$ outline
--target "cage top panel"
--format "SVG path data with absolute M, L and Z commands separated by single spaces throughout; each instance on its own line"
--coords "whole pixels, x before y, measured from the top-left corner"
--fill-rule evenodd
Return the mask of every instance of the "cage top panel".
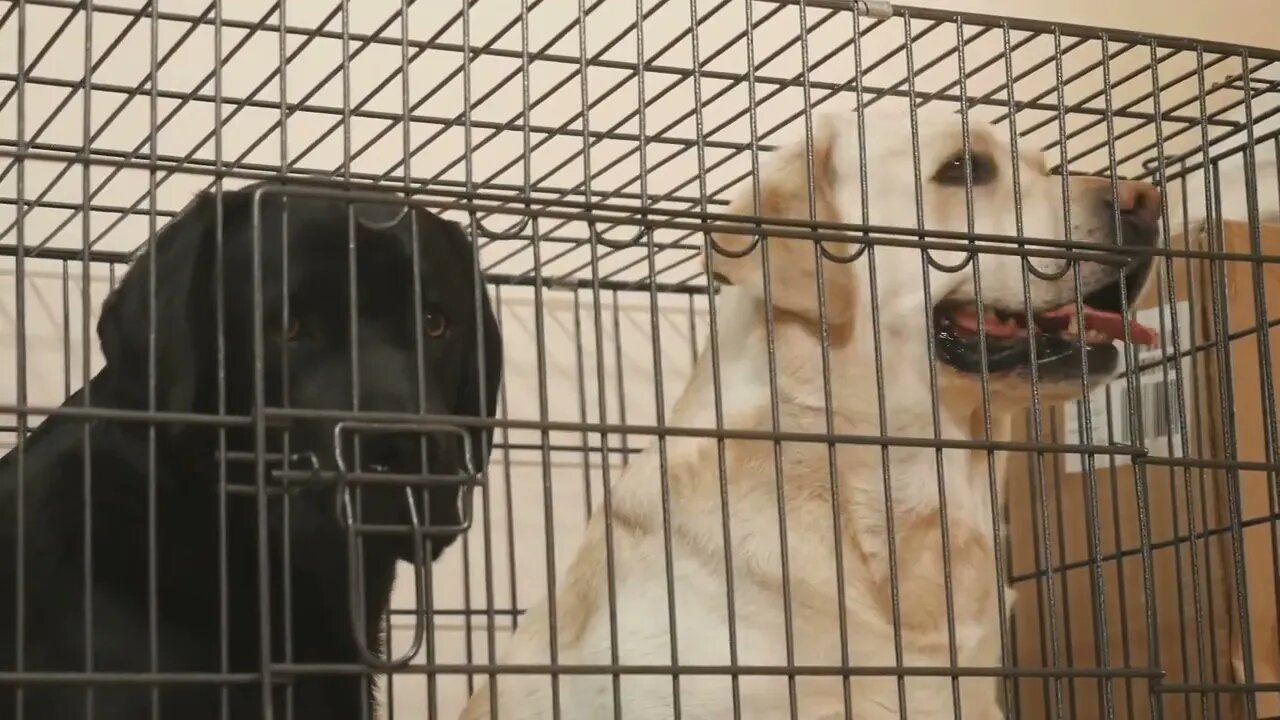
M 455 0 L 364 0 L 360 3 L 239 2 L 94 3 L 91 13 L 72 0 L 30 0 L 0 9 L 0 245 L 62 252 L 130 253 L 196 193 L 222 177 L 226 188 L 282 173 L 305 173 L 378 182 L 454 202 L 447 214 L 479 235 L 485 267 L 494 276 L 678 288 L 700 285 L 704 234 L 695 228 L 653 228 L 638 220 L 644 207 L 697 220 L 698 212 L 723 210 L 729 194 L 781 137 L 794 135 L 809 111 L 895 103 L 904 110 L 938 104 L 1019 137 L 1023 151 L 1042 152 L 1053 170 L 1159 179 L 1242 142 L 1246 116 L 1265 123 L 1280 89 L 1279 53 L 1211 43 L 905 7 L 884 18 L 860 14 L 850 2 L 709 0 L 524 0 L 496 5 Z M 531 198 L 559 209 L 536 217 L 521 211 Z M 466 212 L 461 201 L 482 196 L 486 201 Z M 594 217 L 602 206 L 621 210 Z

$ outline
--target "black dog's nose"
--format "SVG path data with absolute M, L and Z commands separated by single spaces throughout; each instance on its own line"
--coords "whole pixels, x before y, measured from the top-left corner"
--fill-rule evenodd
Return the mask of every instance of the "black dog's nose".
M 453 446 L 457 444 L 452 436 L 445 434 L 389 433 L 367 435 L 361 438 L 360 449 L 360 460 L 362 468 L 376 472 L 414 473 L 428 471 L 434 473 L 448 474 L 460 470 L 460 455 Z
M 1118 211 L 1122 220 L 1134 223 L 1143 231 L 1140 235 L 1144 238 L 1153 238 L 1161 216 L 1161 195 L 1158 189 L 1149 183 L 1134 181 L 1117 182 L 1115 199 L 1107 198 L 1107 205 Z M 1125 237 L 1125 244 L 1133 243 L 1126 232 Z M 1140 244 L 1150 244 L 1141 240 Z
M 363 467 L 377 471 L 412 472 L 422 465 L 423 454 L 428 448 L 422 446 L 415 438 L 401 437 L 393 435 L 378 435 L 363 438 L 361 445 L 361 462 Z

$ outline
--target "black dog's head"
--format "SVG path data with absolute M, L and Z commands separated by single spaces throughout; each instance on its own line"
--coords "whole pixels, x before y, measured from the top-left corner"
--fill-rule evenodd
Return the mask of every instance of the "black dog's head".
M 451 431 L 376 426 L 338 433 L 338 418 L 305 417 L 305 410 L 493 417 L 502 373 L 501 338 L 484 286 L 477 282 L 475 249 L 458 225 L 387 196 L 391 204 L 356 202 L 332 189 L 270 183 L 216 194 L 203 192 L 161 231 L 104 303 L 98 329 L 110 382 L 146 408 L 153 376 L 156 410 L 185 413 L 247 415 L 259 406 L 300 411 L 267 429 L 267 448 L 275 459 L 291 457 L 293 469 L 361 471 L 370 484 L 355 484 L 357 523 L 407 528 L 416 510 L 419 523 L 446 530 L 432 534 L 431 555 L 438 556 L 462 528 L 462 502 L 470 493 L 457 481 L 416 482 L 406 476 L 461 476 L 468 468 L 479 472 L 487 461 L 493 430 L 473 427 Z M 218 430 L 210 424 L 186 423 L 160 426 L 160 453 L 192 476 L 216 479 Z M 243 453 L 258 448 L 251 427 L 227 432 L 229 449 Z M 253 462 L 227 464 L 231 482 L 253 483 Z M 397 555 L 410 558 L 409 544 L 397 543 Z M 293 486 L 306 496 L 308 481 L 300 478 Z M 378 473 L 408 481 L 378 482 Z M 154 377 L 149 371 L 154 346 Z

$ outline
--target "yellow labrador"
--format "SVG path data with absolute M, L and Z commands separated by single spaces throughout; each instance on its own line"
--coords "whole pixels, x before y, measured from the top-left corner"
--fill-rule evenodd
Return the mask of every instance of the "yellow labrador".
M 614 640 L 619 665 L 649 666 L 649 673 L 614 677 L 608 674 L 563 674 L 554 682 L 545 671 L 498 676 L 494 714 L 488 684 L 478 687 L 462 718 L 524 720 L 560 718 L 613 718 L 616 700 L 628 720 L 672 719 L 676 702 L 685 720 L 789 717 L 846 718 L 845 681 L 831 668 L 896 666 L 898 646 L 905 665 L 991 667 L 1001 663 L 999 597 L 995 550 L 1001 533 L 991 490 L 1000 488 L 1003 460 L 973 443 L 1006 437 L 1012 411 L 1030 404 L 1033 369 L 1041 401 L 1062 401 L 1115 377 L 1123 366 L 1118 341 L 1152 343 L 1155 334 L 1124 315 L 1152 274 L 1149 255 L 1129 264 L 1037 256 L 1032 274 L 1015 254 L 980 254 L 981 312 L 977 307 L 978 280 L 963 248 L 930 251 L 935 266 L 925 263 L 919 248 L 881 245 L 844 264 L 857 245 L 828 241 L 819 284 L 814 241 L 775 235 L 762 243 L 749 236 L 720 236 L 708 270 L 728 285 L 716 300 L 717 343 L 704 351 L 669 420 L 676 427 L 711 427 L 755 431 L 916 438 L 884 449 L 876 444 L 672 437 L 667 440 L 665 478 L 655 443 L 612 488 L 612 506 L 596 511 L 555 598 L 555 637 L 545 601 L 532 609 L 499 662 L 546 665 L 554 642 L 559 664 L 610 666 Z M 915 149 L 905 115 L 866 113 L 868 147 L 860 153 L 855 113 L 815 117 L 811 150 L 802 138 L 782 147 L 765 166 L 758 193 L 748 183 L 732 207 L 733 214 L 809 219 L 811 203 L 820 221 L 862 223 L 885 226 L 969 231 L 1023 237 L 1151 247 L 1159 238 L 1160 196 L 1151 185 L 1079 177 L 1069 179 L 1069 213 L 1064 211 L 1062 177 L 1050 176 L 1037 153 L 1016 154 L 992 128 L 974 122 L 966 144 L 960 116 L 923 109 Z M 951 677 L 909 675 L 900 689 L 896 675 L 853 674 L 849 695 L 853 719 L 899 718 L 903 699 L 911 719 L 963 718 L 985 720 L 1002 717 L 995 678 L 971 674 L 960 679 L 954 697 Z M 822 673 L 790 680 L 777 672 L 709 673 L 659 674 L 675 657 L 681 666 L 822 666 Z M 668 596 L 674 596 L 676 648 L 672 648 Z M 761 258 L 768 252 L 768 294 Z

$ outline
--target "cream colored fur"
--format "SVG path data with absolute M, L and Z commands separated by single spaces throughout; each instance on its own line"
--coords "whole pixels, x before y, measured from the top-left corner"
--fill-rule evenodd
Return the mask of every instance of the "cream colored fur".
M 905 665 L 952 666 L 939 496 L 945 492 L 956 665 L 989 667 L 1001 664 L 999 599 L 1015 600 L 998 582 L 995 549 L 1000 539 L 991 491 L 1001 489 L 1003 455 L 982 450 L 835 444 L 833 482 L 828 444 L 671 436 L 666 442 L 668 506 L 656 441 L 612 487 L 612 506 L 597 510 L 555 597 L 556 637 L 552 638 L 547 601 L 532 607 L 499 663 L 546 665 L 554 640 L 561 665 L 610 665 L 613 632 L 619 665 L 668 666 L 673 662 L 667 597 L 674 596 L 678 661 L 682 666 L 786 666 L 790 654 L 799 666 L 895 666 L 894 607 L 896 597 Z M 983 441 L 988 417 L 996 440 L 1007 438 L 1012 411 L 1029 401 L 1026 376 L 992 376 L 987 415 L 977 377 L 938 368 L 935 417 L 926 324 L 925 275 L 933 301 L 974 295 L 973 271 L 924 270 L 920 250 L 879 245 L 873 251 L 877 297 L 872 296 L 870 253 L 851 263 L 823 264 L 825 322 L 819 318 L 813 241 L 771 237 L 768 241 L 779 426 L 783 432 L 828 433 L 821 340 L 828 341 L 832 432 L 846 435 L 936 438 Z M 671 426 L 715 428 L 718 403 L 727 429 L 773 432 L 768 329 L 758 246 L 743 259 L 713 255 L 710 270 L 731 283 L 715 300 L 716 347 L 705 349 L 668 419 Z M 917 221 L 911 140 L 904 115 L 868 114 L 868 222 L 913 228 Z M 855 113 L 815 117 L 813 138 L 814 204 L 820 220 L 863 223 Z M 932 183 L 933 171 L 964 147 L 959 116 L 921 110 L 919 139 L 925 227 L 966 230 L 965 190 Z M 761 207 L 748 185 L 730 212 L 808 219 L 810 209 L 804 136 L 775 153 L 762 173 Z M 998 180 L 972 192 L 976 231 L 1017 234 L 1010 150 L 990 128 L 974 122 L 970 141 L 998 162 Z M 1025 153 L 1020 161 L 1023 234 L 1030 237 L 1065 238 L 1061 177 L 1048 177 L 1038 155 Z M 498 676 L 499 718 L 525 720 L 552 718 L 552 679 L 545 673 Z M 614 717 L 614 678 L 606 674 L 559 676 L 560 717 L 576 720 Z M 734 687 L 724 674 L 679 677 L 680 717 L 690 720 L 733 718 Z M 1071 180 L 1072 238 L 1112 243 L 1108 182 Z M 672 676 L 622 674 L 619 686 L 623 718 L 645 720 L 674 717 Z M 740 717 L 760 720 L 792 717 L 787 677 L 745 673 L 738 680 Z M 796 718 L 846 718 L 844 681 L 829 674 L 795 679 Z M 899 681 L 892 677 L 854 676 L 849 687 L 853 719 L 899 718 Z M 983 298 L 1023 307 L 1023 277 L 1017 257 L 985 255 L 980 258 Z M 903 687 L 911 719 L 954 718 L 951 679 L 911 677 Z M 965 720 L 999 719 L 998 682 L 988 676 L 961 679 L 959 700 Z M 1072 273 L 1061 280 L 1029 279 L 1031 299 L 1038 310 L 1073 298 Z M 480 684 L 462 718 L 491 718 L 489 686 Z M 1108 282 L 1105 268 L 1083 262 L 1080 274 L 1085 291 Z M 891 583 L 886 484 L 891 486 L 897 579 Z M 1040 388 L 1046 401 L 1080 394 L 1078 382 Z M 716 244 L 735 253 L 752 248 L 748 237 L 719 236 Z M 736 658 L 730 656 L 729 580 L 733 588 Z M 940 263 L 957 264 L 963 251 L 933 252 Z M 875 338 L 879 330 L 883 384 L 878 380 Z M 1048 272 L 1064 261 L 1039 259 L 1034 265 Z M 853 246 L 831 242 L 828 251 L 846 255 Z M 616 601 L 616 630 L 611 633 L 610 597 Z M 667 517 L 673 587 L 668 588 Z M 779 487 L 786 524 L 785 543 L 780 525 Z

